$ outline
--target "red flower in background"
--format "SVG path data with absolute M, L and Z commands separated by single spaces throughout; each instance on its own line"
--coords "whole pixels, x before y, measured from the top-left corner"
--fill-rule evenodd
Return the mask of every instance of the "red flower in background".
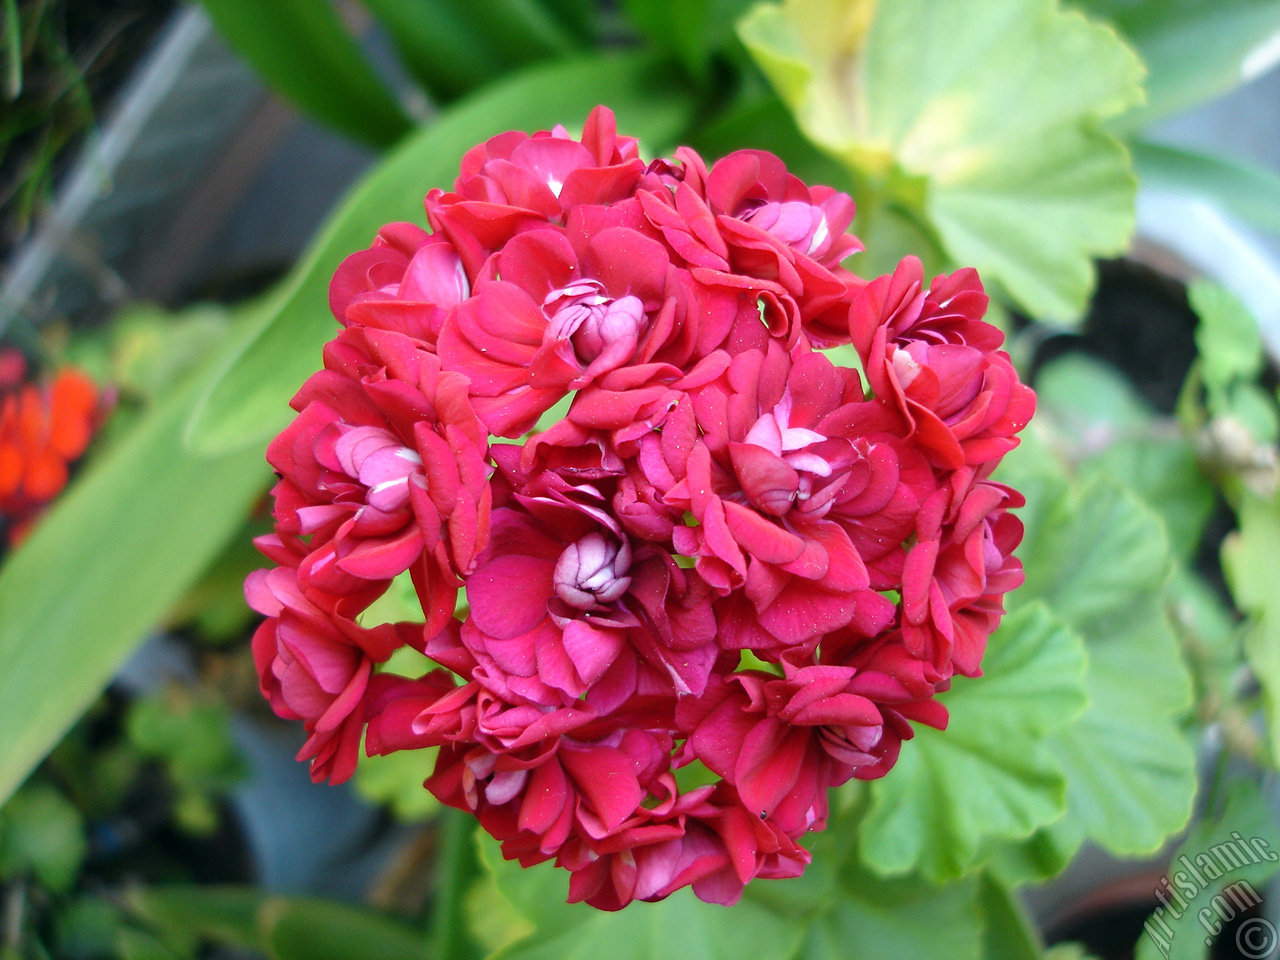
M 43 383 L 28 382 L 25 359 L 17 350 L 4 349 L 0 351 L 0 520 L 4 520 L 10 545 L 18 543 L 28 534 L 36 518 L 66 485 L 72 464 L 82 455 L 105 416 L 106 403 L 96 384 L 82 371 L 65 367 L 51 381 Z
M 703 899 L 730 904 L 752 878 L 798 876 L 810 858 L 798 841 L 825 826 L 831 787 L 888 774 L 917 723 L 943 729 L 947 712 L 935 698 L 957 674 L 976 676 L 1005 594 L 1020 583 L 1018 494 L 988 478 L 1035 408 L 984 314 L 987 298 L 971 269 L 925 283 L 919 262 L 908 257 L 891 276 L 864 280 L 840 266 L 861 244 L 848 233 L 854 201 L 830 188 L 805 186 L 769 153 L 739 150 L 709 167 L 690 149 L 647 165 L 600 107 L 576 140 L 563 131 L 501 134 L 467 153 L 453 191 L 426 195 L 431 229 L 395 223 L 338 268 L 330 294 L 340 332 L 293 403 L 299 415 L 267 452 L 278 474 L 275 533 L 258 544 L 277 567 L 248 581 L 249 602 L 268 617 L 253 641 L 263 692 L 279 714 L 303 722 L 313 777 L 342 780 L 353 771 L 362 734 L 367 754 L 438 747 L 427 788 L 444 802 L 472 812 L 512 859 L 555 862 L 570 872 L 569 896 L 607 910 L 690 886 Z M 397 576 L 410 576 L 423 612 L 416 622 L 369 624 L 367 609 Z M 420 649 L 437 667 L 416 679 L 380 667 L 400 644 Z M 866 375 L 834 364 L 820 350 L 852 342 Z M 714 783 L 681 788 L 698 769 Z

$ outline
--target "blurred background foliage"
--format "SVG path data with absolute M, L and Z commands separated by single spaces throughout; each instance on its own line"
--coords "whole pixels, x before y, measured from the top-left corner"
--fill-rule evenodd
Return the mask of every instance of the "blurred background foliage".
M 1061 873 L 1085 846 L 1122 858 L 1155 855 L 1195 817 L 1192 851 L 1242 829 L 1280 845 L 1264 794 L 1280 754 L 1280 593 L 1273 588 L 1280 547 L 1280 417 L 1273 364 L 1245 307 L 1208 279 L 1169 294 L 1169 282 L 1097 268 L 1130 248 L 1138 182 L 1189 189 L 1265 229 L 1280 230 L 1280 179 L 1266 169 L 1153 142 L 1152 124 L 1227 90 L 1275 63 L 1280 3 L 1263 0 L 763 0 L 274 0 L 203 0 L 227 41 L 296 109 L 380 154 L 285 277 L 247 303 L 168 310 L 132 304 L 96 330 L 13 326 L 8 335 L 34 360 L 79 365 L 116 390 L 116 411 L 66 493 L 0 571 L 0 900 L 0 958 L 442 958 L 701 957 L 1006 960 L 1085 956 L 1073 946 L 1047 950 L 1018 891 Z M 847 265 L 869 276 L 914 253 L 936 272 L 970 264 L 981 269 L 1013 356 L 1040 393 L 1040 413 L 1001 476 L 1027 494 L 1026 578 L 976 680 L 955 683 L 948 731 L 921 730 L 886 780 L 846 788 L 803 880 L 760 882 L 730 911 L 681 896 L 608 915 L 563 903 L 563 879 L 549 868 L 514 868 L 420 787 L 431 757 L 401 753 L 363 765 L 355 784 L 397 843 L 360 904 L 342 905 L 262 888 L 226 799 L 249 770 L 236 732 L 246 716 L 260 720 L 239 585 L 258 561 L 248 541 L 264 528 L 265 442 L 289 421 L 288 402 L 333 332 L 326 287 L 335 266 L 389 220 L 422 220 L 422 194 L 450 183 L 462 151 L 502 130 L 572 126 L 601 102 L 652 156 L 688 142 L 711 160 L 741 146 L 772 150 L 799 176 L 852 192 L 866 249 Z M 95 123 L 86 85 L 94 64 L 59 0 L 5 0 L 0 143 L 6 242 L 20 241 L 73 141 Z M 183 654 L 180 669 L 136 685 L 111 680 L 140 641 L 159 630 Z M 1155 339 L 1187 339 L 1189 355 L 1154 382 L 1119 324 L 1136 322 Z M 1110 282 L 1155 288 L 1154 298 L 1107 309 Z M 1206 957 L 1203 934 L 1186 926 L 1169 956 Z M 413 602 L 393 589 L 381 602 L 386 619 L 414 618 Z M 392 55 L 371 56 L 371 35 Z

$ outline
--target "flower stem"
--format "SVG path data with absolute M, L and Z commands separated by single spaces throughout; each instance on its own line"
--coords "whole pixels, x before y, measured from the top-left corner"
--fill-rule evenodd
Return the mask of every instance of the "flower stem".
M 462 811 L 446 807 L 440 822 L 440 844 L 438 854 L 435 901 L 431 916 L 428 941 L 430 950 L 428 956 L 437 960 L 458 960 L 477 955 L 466 931 L 463 909 L 466 886 L 474 874 L 476 859 L 473 839 L 475 820 Z

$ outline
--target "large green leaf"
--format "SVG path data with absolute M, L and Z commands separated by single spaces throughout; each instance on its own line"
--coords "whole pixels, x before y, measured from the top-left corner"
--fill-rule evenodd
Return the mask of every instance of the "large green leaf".
M 535 927 L 534 932 L 495 952 L 490 960 L 593 960 L 603 956 L 615 960 L 737 960 L 748 956 L 755 960 L 788 960 L 794 955 L 803 933 L 803 926 L 745 898 L 731 909 L 701 902 L 686 888 L 658 903 L 637 902 L 618 912 L 603 912 L 583 904 L 565 904 L 568 874 L 548 864 L 525 869 L 513 861 L 503 861 L 494 844 L 484 838 L 480 855 L 505 899 Z
M 916 878 L 886 879 L 850 866 L 842 874 L 839 894 L 829 908 L 811 920 L 799 960 L 938 960 L 980 960 L 982 956 L 982 921 L 976 881 L 970 879 L 938 887 Z M 1015 955 L 1005 954 L 999 960 L 1014 960 Z
M 322 345 L 337 332 L 327 299 L 328 280 L 339 263 L 350 253 L 368 246 L 380 225 L 393 220 L 422 220 L 421 199 L 431 187 L 452 184 L 463 151 L 507 128 L 546 128 L 558 123 L 580 123 L 592 107 L 601 102 L 616 110 L 621 131 L 640 137 L 648 146 L 667 144 L 687 124 L 691 107 L 687 96 L 656 80 L 655 61 L 639 54 L 562 62 L 516 75 L 447 111 L 437 121 L 405 141 L 363 180 L 327 223 L 306 254 L 270 300 L 250 343 L 224 364 L 224 371 L 188 427 L 188 443 L 200 451 L 223 451 L 261 444 L 286 424 L 291 414 L 286 402 L 310 373 L 319 367 Z
M 1186 823 L 1195 789 L 1194 753 L 1179 719 L 1191 704 L 1190 679 L 1165 608 L 1164 596 L 1171 563 L 1169 543 L 1159 518 L 1134 495 L 1103 474 L 1072 488 L 1064 478 L 1046 482 L 1043 458 L 1019 452 L 1002 467 L 1001 479 L 1021 487 L 1023 477 L 1038 485 L 1036 510 L 1027 512 L 1027 534 L 1020 551 L 1027 573 L 1026 585 L 1009 598 L 1013 610 L 1042 602 L 1084 638 L 1089 659 L 1085 680 L 1090 705 L 1075 723 L 1047 736 L 1046 748 L 1067 778 L 1067 814 L 1002 860 L 1002 873 L 1013 878 L 1057 872 L 1087 837 L 1118 855 L 1150 854 Z
M 1223 810 L 1194 824 L 1172 857 L 1166 875 L 1170 886 L 1161 889 L 1172 905 L 1159 907 L 1147 923 L 1136 954 L 1137 960 L 1205 960 L 1208 945 L 1225 925 L 1224 920 L 1262 902 L 1261 893 L 1280 867 L 1280 830 L 1257 783 L 1245 778 L 1231 780 Z M 1254 936 L 1271 938 L 1268 949 L 1266 939 L 1244 939 L 1248 934 L 1237 933 L 1242 956 L 1273 956 L 1275 930 L 1262 927 L 1254 930 Z
M 5 730 L 5 748 L 0 754 L 0 800 L 4 800 L 101 691 L 124 658 L 189 587 L 241 526 L 250 506 L 266 487 L 270 475 L 260 450 L 208 457 L 184 450 L 181 434 L 199 396 L 226 354 L 238 351 L 245 328 L 230 336 L 222 356 L 215 355 L 203 373 L 147 412 L 79 477 L 0 572 L 0 729 Z
M 1079 631 L 1087 642 L 1104 643 L 1112 632 L 1108 620 L 1131 608 L 1136 599 L 1157 594 L 1169 574 L 1170 560 L 1168 542 L 1159 518 L 1118 482 L 1101 476 L 1074 488 L 1060 487 L 1028 526 L 1019 553 L 1027 576 L 1023 587 L 1009 596 L 1011 609 L 1039 600 L 1045 602 L 1066 622 Z M 1185 705 L 1185 690 L 1177 687 L 1175 700 Z
M 274 88 L 310 116 L 354 138 L 379 146 L 391 144 L 410 129 L 409 121 L 343 25 L 329 0 L 203 0 L 204 6 L 225 38 Z
M 1130 129 L 1220 95 L 1238 84 L 1259 75 L 1276 62 L 1275 37 L 1280 28 L 1280 3 L 1271 0 L 1077 0 L 1073 1 L 1093 14 L 1111 19 L 1124 36 L 1135 44 L 1149 70 L 1146 107 L 1125 118 Z
M 1140 100 L 1142 65 L 1111 31 L 1058 8 L 1054 0 L 956 0 L 943 4 L 920 0 L 837 2 L 833 0 L 788 0 L 781 6 L 762 2 L 740 23 L 741 36 L 811 139 L 844 161 L 869 184 L 926 222 L 955 262 L 975 265 L 1034 316 L 1066 321 L 1079 316 L 1093 284 L 1092 258 L 1122 251 L 1132 228 L 1135 184 L 1123 146 L 1100 129 L 1100 122 Z
M 800 879 L 754 881 L 747 888 L 745 897 L 805 926 L 805 940 L 795 960 L 932 960 L 943 956 L 953 960 L 1023 960 L 1016 951 L 1018 936 L 1014 931 L 1022 924 L 1014 904 L 994 904 L 978 878 L 968 878 L 938 886 L 917 875 L 889 879 L 866 870 L 858 854 L 855 835 L 862 812 L 866 784 L 852 783 L 834 792 L 828 830 L 804 839 L 814 858 Z M 993 954 L 980 950 L 980 943 L 998 943 L 1005 951 Z
M 1081 641 L 1041 606 L 1034 605 L 1009 616 L 989 640 L 981 679 L 956 678 L 952 691 L 939 697 L 951 714 L 947 730 L 919 729 L 914 740 L 904 745 L 898 763 L 888 776 L 871 784 L 871 805 L 859 828 L 859 850 L 866 864 L 884 874 L 898 874 L 917 869 L 934 882 L 961 876 L 978 862 L 982 845 L 990 839 L 1024 837 L 1063 814 L 1064 783 L 1058 767 L 1043 746 L 1045 736 L 1074 719 L 1086 705 L 1080 679 L 1086 666 Z
M 1194 750 L 1176 715 L 1188 707 L 1187 674 L 1158 597 L 1132 604 L 1130 624 L 1115 624 L 1114 634 L 1088 646 L 1090 664 L 1086 682 L 1091 704 L 1077 723 L 1051 736 L 1046 744 L 1067 777 L 1067 814 L 1044 832 L 1063 865 L 1088 838 L 1120 856 L 1150 855 L 1185 824 L 1190 813 L 1196 787 Z M 1167 689 L 1160 686 L 1161 679 L 1169 682 Z

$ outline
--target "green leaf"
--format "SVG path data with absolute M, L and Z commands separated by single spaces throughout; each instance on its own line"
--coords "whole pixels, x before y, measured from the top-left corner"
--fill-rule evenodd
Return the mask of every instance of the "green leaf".
M 1176 715 L 1186 707 L 1187 674 L 1157 598 L 1134 604 L 1131 624 L 1117 629 L 1106 641 L 1089 645 L 1090 667 L 1086 680 L 1091 705 L 1075 724 L 1049 738 L 1047 746 L 1067 776 L 1067 814 L 1045 832 L 1066 862 L 1087 838 L 1121 856 L 1150 855 L 1184 825 L 1190 813 L 1196 785 L 1194 751 Z M 1159 687 L 1160 677 L 1173 674 L 1169 690 Z
M 1276 592 L 1272 566 L 1280 546 L 1280 496 L 1266 500 L 1253 496 L 1244 496 L 1237 510 L 1239 529 L 1229 536 L 1223 546 L 1222 557 L 1224 570 L 1234 598 L 1240 608 L 1259 617 L 1280 617 L 1280 595 Z
M 1249 485 L 1251 473 L 1263 488 L 1274 485 L 1273 451 L 1266 451 L 1261 445 L 1274 443 L 1280 434 L 1280 412 L 1270 391 L 1257 382 L 1266 362 L 1258 323 L 1240 300 L 1226 289 L 1204 280 L 1191 284 L 1190 300 L 1200 319 L 1195 333 L 1200 360 L 1193 374 L 1204 386 L 1206 408 L 1213 416 L 1223 458 Z
M 1125 128 L 1133 129 L 1215 97 L 1265 71 L 1275 62 L 1274 43 L 1280 27 L 1280 3 L 1268 0 L 1074 0 L 1092 14 L 1110 19 L 1126 38 L 1133 42 L 1149 70 L 1146 106 L 1126 119 Z
M 853 860 L 857 814 L 861 811 L 856 801 L 851 805 L 846 802 L 861 791 L 862 783 L 858 782 L 832 791 L 830 817 L 826 831 L 804 836 L 804 846 L 811 852 L 812 860 L 800 877 L 774 880 L 764 879 L 753 880 L 745 889 L 744 898 L 784 918 L 791 920 L 810 921 L 832 909 L 846 893 L 842 885 L 850 870 L 858 869 Z
M 706 82 L 710 65 L 710 51 L 707 34 L 713 4 L 711 0 L 621 0 L 621 8 L 632 22 L 656 48 L 679 62 L 697 82 Z
M 1242 662 L 1241 631 L 1235 610 L 1229 606 L 1221 591 L 1208 583 L 1201 575 L 1179 565 L 1175 570 L 1169 588 L 1170 615 L 1198 682 L 1197 701 L 1209 696 L 1222 703 L 1234 699 L 1238 673 Z
M 1044 954 L 1044 960 L 1098 960 L 1095 955 L 1091 954 L 1080 943 L 1061 943 L 1049 948 Z
M 139 698 L 130 705 L 126 718 L 126 729 L 130 739 L 142 753 L 165 761 L 176 784 L 207 790 L 230 786 L 244 775 L 243 762 L 232 741 L 230 712 L 213 692 L 202 689 L 171 686 Z
M 480 4 L 469 0 L 361 0 L 388 31 L 405 65 L 436 99 L 444 103 L 477 88 L 504 73 L 548 57 L 569 54 L 581 45 L 580 33 L 566 31 L 564 24 L 535 0 L 486 0 Z
M 1213 511 L 1215 500 L 1213 487 L 1201 468 L 1194 444 L 1187 436 L 1148 435 L 1116 441 L 1090 459 L 1085 466 L 1088 471 L 1103 471 L 1111 477 L 1126 482 L 1141 499 L 1158 513 L 1164 524 L 1172 547 L 1179 557 L 1190 562 L 1198 550 L 1204 529 Z
M 751 0 L 622 0 L 622 7 L 629 19 L 639 28 L 655 47 L 678 61 L 697 82 L 705 83 L 709 80 L 713 55 L 731 34 L 730 26 Z
M 1026 584 L 1008 598 L 1013 609 L 1042 602 L 1084 638 L 1089 659 L 1085 680 L 1090 705 L 1075 723 L 1049 735 L 1044 744 L 1067 780 L 1067 814 L 1017 850 L 1002 854 L 1000 874 L 1012 880 L 1059 871 L 1087 837 L 1119 855 L 1150 854 L 1184 825 L 1189 814 L 1196 784 L 1193 749 L 1178 720 L 1191 703 L 1190 679 L 1162 597 L 1170 570 L 1170 548 L 1159 518 L 1133 495 L 1107 476 L 1096 475 L 1073 489 L 1064 480 L 1041 487 L 1039 511 L 1031 515 L 1021 552 L 1027 575 Z
M 272 960 L 350 960 L 355 957 L 365 960 L 400 960 L 423 955 L 425 944 L 422 934 L 408 926 L 372 911 L 333 902 L 304 898 L 276 899 L 264 904 L 259 918 L 266 928 L 266 941 Z
M 990 875 L 984 873 L 979 880 L 979 897 L 983 918 L 983 960 L 1041 960 L 1042 950 L 1034 925 L 1025 908 L 1010 889 Z
M 213 304 L 196 304 L 177 313 L 150 305 L 132 305 L 112 318 L 110 370 L 103 378 L 130 395 L 150 401 L 163 397 L 188 377 L 228 334 L 231 318 L 226 307 Z
M 1132 229 L 1135 183 L 1125 149 L 1098 125 L 1141 99 L 1141 64 L 1113 33 L 1048 0 L 956 0 L 942 5 L 923 0 L 842 4 L 829 0 L 788 0 L 781 6 L 762 2 L 739 24 L 740 35 L 810 138 L 926 222 L 955 262 L 974 265 L 1035 317 L 1064 321 L 1079 317 L 1094 283 L 1092 258 L 1122 252 Z
M 404 750 L 381 756 L 361 757 L 353 782 L 359 794 L 370 802 L 387 804 L 397 819 L 403 822 L 419 821 L 427 818 L 439 810 L 439 802 L 423 785 L 435 762 L 435 750 Z
M 531 935 L 537 926 L 527 918 L 502 894 L 492 876 L 484 874 L 472 884 L 466 894 L 463 908 L 467 931 L 487 956 Z
M 564 28 L 588 46 L 594 45 L 597 38 L 599 25 L 597 21 L 598 13 L 594 0 L 542 0 L 542 4 L 551 15 L 555 17 Z
M 496 951 L 489 960 L 594 960 L 605 955 L 612 960 L 737 960 L 748 955 L 754 960 L 791 960 L 803 933 L 801 924 L 784 918 L 747 898 L 731 908 L 701 902 L 686 888 L 657 903 L 635 902 L 619 912 L 603 912 L 583 904 L 565 904 L 568 874 L 548 863 L 524 869 L 516 862 L 502 860 L 495 844 L 485 839 L 481 846 L 481 858 L 509 902 L 536 927 L 532 934 Z
M 53 919 L 54 942 L 59 956 L 74 958 L 93 957 L 109 955 L 122 922 L 121 910 L 113 903 L 98 895 L 82 894 L 58 910 Z
M 203 0 L 204 6 L 227 41 L 261 74 L 265 81 L 305 113 L 343 133 L 376 146 L 391 145 L 410 129 L 410 122 L 377 75 L 328 0 Z
M 176 626 L 193 624 L 199 641 L 210 643 L 233 643 L 244 638 L 257 614 L 245 604 L 244 585 L 247 576 L 253 571 L 261 568 L 267 563 L 252 542 L 256 536 L 269 532 L 271 526 L 259 517 L 242 527 L 225 550 L 211 563 L 199 580 L 167 614 L 168 622 Z
M 1047 437 L 1054 450 L 1080 475 L 1102 472 L 1125 484 L 1161 516 L 1177 553 L 1188 560 L 1194 555 L 1214 505 L 1213 488 L 1200 467 L 1196 447 L 1169 419 L 1157 417 L 1123 376 L 1109 364 L 1074 351 L 1053 360 L 1038 371 L 1035 382 L 1037 397 L 1037 429 Z
M 1251 474 L 1257 477 L 1257 489 L 1268 489 L 1274 486 L 1276 479 L 1274 452 L 1264 445 L 1274 444 L 1280 435 L 1280 411 L 1272 394 L 1260 384 L 1252 382 L 1237 382 L 1231 388 L 1222 412 L 1233 421 L 1242 426 L 1253 447 L 1245 464 L 1236 464 L 1245 482 L 1250 482 Z
M 1139 140 L 1131 144 L 1136 169 L 1144 186 L 1189 193 L 1217 204 L 1230 214 L 1267 231 L 1280 233 L 1280 177 L 1272 170 L 1244 162 L 1149 141 Z
M 129 906 L 137 916 L 165 935 L 197 936 L 231 946 L 266 952 L 274 960 L 397 960 L 424 955 L 423 935 L 406 925 L 370 910 L 318 898 L 281 896 L 250 888 L 175 885 L 133 890 L 129 895 Z
M 512 127 L 534 128 L 581 121 L 596 103 L 607 103 L 617 112 L 620 129 L 651 144 L 665 143 L 678 134 L 688 120 L 690 105 L 686 96 L 654 80 L 655 62 L 643 56 L 625 55 L 565 62 L 521 73 L 444 113 L 436 122 L 408 139 L 367 176 L 330 219 L 304 257 L 261 312 L 251 342 L 223 364 L 223 373 L 188 426 L 188 440 L 194 450 L 220 452 L 261 444 L 290 420 L 287 402 L 308 375 L 319 367 L 321 347 L 338 330 L 328 307 L 327 290 L 331 274 L 348 254 L 367 247 L 382 224 L 393 220 L 422 219 L 421 199 L 430 187 L 452 183 L 463 151 L 492 135 Z
M 899 874 L 916 869 L 933 882 L 961 876 L 978 863 L 984 842 L 994 838 L 1022 838 L 1062 815 L 1064 788 L 1062 775 L 1042 744 L 1046 735 L 1077 717 L 1086 704 L 1080 681 L 1086 665 L 1080 640 L 1041 606 L 1035 605 L 1010 615 L 989 640 L 981 679 L 955 678 L 953 689 L 939 698 L 951 713 L 946 731 L 919 728 L 914 740 L 905 744 L 892 774 L 871 784 L 871 805 L 859 829 L 859 850 L 865 862 L 882 874 Z
M 59 892 L 68 890 L 75 881 L 87 852 L 84 826 L 80 813 L 59 791 L 44 783 L 33 783 L 16 794 L 0 810 L 0 876 L 7 878 L 17 877 L 29 871 L 45 886 Z
M 540 0 L 489 0 L 479 4 L 471 0 L 442 0 L 443 4 L 454 7 L 466 20 L 469 30 L 485 36 L 501 54 L 517 65 L 529 64 L 547 57 L 572 55 L 578 48 L 578 43 L 543 6 Z
M 982 920 L 976 882 L 972 879 L 937 887 L 916 878 L 887 880 L 851 867 L 844 872 L 839 894 L 831 908 L 812 920 L 798 960 L 938 960 L 981 960 Z M 1013 955 L 1003 955 L 999 960 L 1017 960 Z
M 1232 916 L 1262 902 L 1261 892 L 1280 869 L 1280 831 L 1257 784 L 1246 778 L 1230 780 L 1223 810 L 1194 824 L 1170 860 L 1166 880 L 1157 887 L 1170 904 L 1158 907 L 1145 926 L 1145 934 L 1139 942 L 1136 960 L 1203 960 L 1210 943 Z
M 471 29 L 458 5 L 437 0 L 361 0 L 387 30 L 404 64 L 432 95 L 442 101 L 447 101 L 478 87 L 512 66 L 494 51 L 484 35 Z
M 1089 642 L 1105 642 L 1111 630 L 1108 620 L 1130 609 L 1135 599 L 1157 593 L 1168 576 L 1171 564 L 1168 541 L 1158 517 L 1117 481 L 1098 476 L 1073 489 L 1062 487 L 1041 506 L 1042 512 L 1028 528 L 1019 552 L 1026 574 L 1025 585 L 1008 598 L 1011 609 L 1041 600 Z M 1185 689 L 1175 699 L 1186 705 Z
M 861 276 L 878 276 L 893 272 L 903 257 L 910 255 L 920 258 L 926 276 L 933 277 L 952 269 L 952 263 L 941 245 L 941 241 L 922 216 L 905 203 L 894 201 L 882 202 L 855 189 L 855 195 L 865 197 L 859 203 L 852 230 L 865 246 L 864 250 L 852 255 L 845 265 Z M 988 305 L 987 321 L 994 322 L 997 300 Z
M 120 960 L 195 960 L 196 954 L 192 951 L 177 952 L 168 945 L 149 933 L 130 928 L 122 928 L 117 932 L 116 945 Z
M 358 621 L 362 627 L 371 628 L 385 623 L 406 622 L 424 623 L 425 617 L 421 603 L 410 575 L 406 572 L 393 579 L 384 593 L 358 615 Z M 388 665 L 387 668 L 403 675 L 417 676 L 432 668 L 431 662 L 419 654 L 418 659 L 412 663 L 418 669 L 418 673 L 408 674 L 404 668 Z
M 1280 596 L 1277 592 L 1274 573 L 1276 556 L 1280 556 L 1280 494 L 1265 500 L 1244 489 L 1237 507 L 1238 529 L 1227 537 L 1221 549 L 1222 567 L 1236 605 L 1254 619 L 1245 637 L 1245 655 L 1262 689 L 1273 762 L 1280 767 Z
M 127 905 L 131 913 L 169 938 L 206 938 L 222 944 L 250 949 L 261 949 L 263 942 L 258 916 L 266 895 L 261 891 L 245 887 L 174 885 L 131 888 L 126 895 Z
M 249 508 L 266 487 L 270 474 L 259 450 L 205 458 L 184 449 L 180 436 L 194 409 L 195 400 L 207 387 L 209 372 L 221 368 L 227 354 L 238 351 L 245 329 L 237 328 L 199 376 L 146 412 L 114 446 L 102 452 L 76 480 L 0 572 L 0 727 L 7 737 L 0 758 L 0 800 L 7 796 L 100 692 L 126 656 L 205 569 L 242 525 Z
M 1210 281 L 1199 280 L 1192 283 L 1188 291 L 1191 305 L 1199 318 L 1195 337 L 1201 363 L 1201 377 L 1210 393 L 1220 392 L 1224 394 L 1235 381 L 1254 379 L 1263 370 L 1264 356 L 1257 322 L 1240 300 L 1224 288 Z
M 1115 368 L 1106 362 L 1082 353 L 1069 352 L 1047 363 L 1036 372 L 1037 416 L 1042 423 L 1049 419 L 1064 439 L 1077 439 L 1085 446 L 1100 446 L 1121 431 L 1142 428 L 1148 425 L 1154 414 L 1128 380 Z

